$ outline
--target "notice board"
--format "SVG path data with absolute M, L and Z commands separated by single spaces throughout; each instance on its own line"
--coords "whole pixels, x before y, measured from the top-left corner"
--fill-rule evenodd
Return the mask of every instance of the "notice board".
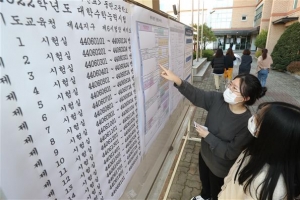
M 141 7 L 118 0 L 105 1 L 101 0 L 71 1 L 49 0 L 4 0 L 0 2 L 1 44 L 0 56 L 1 110 L 1 199 L 119 199 L 153 141 L 162 129 L 179 101 L 180 96 L 167 81 L 160 78 L 158 64 L 172 68 L 169 64 L 172 57 L 177 59 L 176 69 L 181 70 L 183 79 L 187 77 L 186 60 L 185 28 L 177 23 Z M 169 37 L 180 40 L 173 44 Z M 174 47 L 178 48 L 178 52 L 170 51 Z M 139 17 L 144 10 L 143 17 Z

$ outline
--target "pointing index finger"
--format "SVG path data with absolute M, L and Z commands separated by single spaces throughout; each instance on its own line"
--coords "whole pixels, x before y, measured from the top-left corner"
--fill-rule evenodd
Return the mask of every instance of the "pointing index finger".
M 160 68 L 165 71 L 167 71 L 167 69 L 160 64 L 159 63 Z

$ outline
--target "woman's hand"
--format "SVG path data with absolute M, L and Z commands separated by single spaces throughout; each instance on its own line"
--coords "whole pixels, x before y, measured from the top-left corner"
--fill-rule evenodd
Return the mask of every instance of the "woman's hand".
M 200 126 L 198 126 L 195 128 L 198 133 L 199 136 L 203 138 L 205 138 L 209 133 L 209 131 L 205 129 Z
M 175 82 L 176 85 L 179 86 L 181 85 L 182 81 L 178 76 L 174 74 L 171 70 L 167 69 L 161 65 L 159 65 L 161 69 L 161 76 L 166 79 L 171 81 Z

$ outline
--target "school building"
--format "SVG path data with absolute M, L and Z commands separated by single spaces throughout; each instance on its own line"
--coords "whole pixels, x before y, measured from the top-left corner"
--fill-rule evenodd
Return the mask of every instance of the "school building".
M 295 22 L 300 21 L 300 0 L 212 0 L 149 0 L 138 0 L 136 1 L 157 11 L 162 11 L 178 19 L 184 24 L 191 25 L 192 23 L 197 24 L 199 18 L 199 24 L 206 23 L 212 30 L 217 37 L 217 41 L 207 46 L 207 48 L 218 48 L 227 49 L 231 44 L 233 49 L 234 50 L 242 50 L 247 48 L 253 51 L 256 51 L 255 41 L 257 36 L 261 30 L 267 30 L 268 34 L 266 47 L 270 53 L 273 51 L 275 45 L 282 34 L 288 26 Z M 173 5 L 176 5 L 177 16 L 175 15 Z

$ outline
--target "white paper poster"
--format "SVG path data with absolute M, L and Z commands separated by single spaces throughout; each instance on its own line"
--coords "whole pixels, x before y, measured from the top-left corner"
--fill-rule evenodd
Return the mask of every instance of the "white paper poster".
M 170 48 L 169 57 L 169 64 L 170 62 L 169 68 L 177 75 L 183 80 L 187 77 L 184 75 L 185 57 L 185 27 L 184 25 L 179 23 L 172 20 L 169 20 L 170 35 L 169 40 L 169 50 Z M 178 92 L 177 88 L 174 87 L 172 82 L 170 82 L 170 113 L 172 113 L 178 104 L 181 99 L 183 99 L 183 96 Z
M 134 52 L 136 52 L 136 56 L 134 62 L 137 68 L 136 72 L 140 78 L 139 82 L 140 88 L 137 95 L 141 97 L 142 101 L 139 102 L 141 113 L 139 113 L 143 119 L 142 127 L 142 131 L 145 135 L 145 139 L 144 141 L 146 148 L 149 146 L 163 127 L 169 116 L 169 83 L 160 76 L 160 71 L 159 64 L 169 68 L 169 36 L 168 19 L 140 7 L 132 6 L 133 15 L 132 18 L 132 31 L 137 34 L 137 38 L 133 44 Z
M 191 81 L 191 70 L 192 66 L 193 52 L 193 32 L 191 28 L 190 27 L 186 27 L 185 32 L 185 57 L 184 74 L 185 80 Z
M 118 0 L 112 1 L 57 1 L 53 0 L 33 1 L 11 1 L 5 0 L 0 2 L 1 44 L 0 68 L 1 72 L 0 82 L 1 86 L 1 189 L 6 199 L 119 199 L 141 158 L 141 147 L 138 123 L 137 99 L 135 87 L 130 38 L 131 28 L 129 8 L 127 3 Z

